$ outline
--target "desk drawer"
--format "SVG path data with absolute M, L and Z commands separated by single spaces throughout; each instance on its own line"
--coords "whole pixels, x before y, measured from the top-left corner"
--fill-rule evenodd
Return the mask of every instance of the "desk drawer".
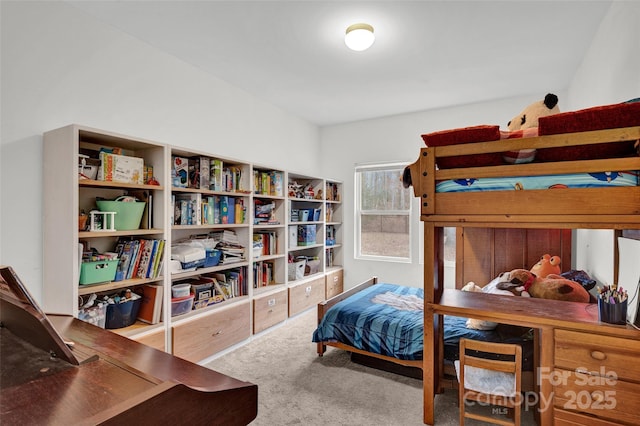
M 603 420 L 611 420 L 636 425 L 640 424 L 640 412 L 638 408 L 640 403 L 640 384 L 631 383 L 610 377 L 595 376 L 568 370 L 556 369 L 554 377 L 554 405 L 557 409 L 580 412 L 591 415 Z
M 321 275 L 321 277 L 295 285 L 289 288 L 289 316 L 295 315 L 315 305 L 324 300 L 325 294 L 325 277 Z
M 254 334 L 258 333 L 282 321 L 286 320 L 288 312 L 287 303 L 287 289 L 283 289 L 280 291 L 267 295 L 258 297 L 254 299 Z
M 585 425 L 596 426 L 616 426 L 620 424 L 609 421 L 596 418 L 583 414 L 563 410 L 556 408 L 554 411 L 554 426 L 581 426 Z
M 160 328 L 149 333 L 142 335 L 138 335 L 131 337 L 133 341 L 134 340 L 146 345 L 165 352 L 165 333 L 164 328 Z
M 636 362 L 637 356 L 640 351 L 640 341 L 636 340 L 564 330 L 555 330 L 554 366 L 570 370 L 588 371 L 597 374 L 615 374 L 618 378 L 640 382 L 640 363 Z
M 339 270 L 330 272 L 326 276 L 326 299 L 329 299 L 343 292 L 343 270 L 341 269 Z
M 222 350 L 250 337 L 251 332 L 250 323 L 250 302 L 246 301 L 235 303 L 231 307 L 218 309 L 182 321 L 172 327 L 173 355 L 180 357 L 193 362 L 198 362 Z

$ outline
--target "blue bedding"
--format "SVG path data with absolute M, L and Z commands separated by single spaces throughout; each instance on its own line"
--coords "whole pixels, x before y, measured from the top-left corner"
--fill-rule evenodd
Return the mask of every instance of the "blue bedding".
M 545 189 L 564 188 L 583 188 L 606 187 L 639 186 L 639 175 L 637 171 L 624 171 L 622 172 L 582 173 L 559 175 L 489 178 L 471 179 L 460 179 L 443 181 L 436 183 L 436 192 L 459 192 L 482 191 L 509 190 Z
M 371 286 L 336 304 L 327 311 L 319 326 L 313 334 L 313 342 L 336 341 L 370 352 L 406 360 L 422 360 L 423 348 L 423 289 L 383 283 Z
M 423 289 L 384 283 L 371 286 L 334 305 L 325 314 L 320 324 L 313 334 L 312 342 L 340 342 L 365 351 L 405 360 L 419 360 L 423 358 Z M 466 328 L 466 318 L 444 316 L 444 358 L 450 360 L 458 359 L 458 348 L 460 338 L 497 342 L 519 343 L 523 345 L 523 363 L 526 369 L 531 368 L 533 347 L 530 334 L 519 327 L 500 325 L 494 330 L 486 331 Z

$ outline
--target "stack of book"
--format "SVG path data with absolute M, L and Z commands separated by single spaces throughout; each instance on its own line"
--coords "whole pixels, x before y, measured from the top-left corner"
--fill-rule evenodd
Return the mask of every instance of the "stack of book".
M 117 267 L 114 281 L 121 281 L 126 279 L 139 278 L 156 278 L 162 268 L 164 253 L 165 239 L 120 239 L 117 243 L 114 251 L 118 254 L 119 261 Z
M 216 248 L 222 252 L 220 264 L 228 264 L 240 262 L 246 259 L 245 256 L 245 247 L 239 243 L 238 235 L 232 230 L 224 229 L 226 230 L 214 231 L 210 233 L 210 237 L 217 241 Z

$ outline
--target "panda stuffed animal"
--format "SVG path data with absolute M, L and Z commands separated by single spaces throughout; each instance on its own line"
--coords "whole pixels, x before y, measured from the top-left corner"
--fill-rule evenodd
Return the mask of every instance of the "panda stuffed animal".
M 560 111 L 558 105 L 558 97 L 554 94 L 548 93 L 543 100 L 534 102 L 528 106 L 519 114 L 510 120 L 507 125 L 509 131 L 523 130 L 525 129 L 538 127 L 538 121 L 539 117 L 543 117 L 559 113 Z

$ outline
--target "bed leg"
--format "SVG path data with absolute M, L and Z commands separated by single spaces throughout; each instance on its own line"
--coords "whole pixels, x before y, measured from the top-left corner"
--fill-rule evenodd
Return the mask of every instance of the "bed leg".
M 324 353 L 325 351 L 326 353 L 326 345 L 325 345 L 321 343 L 317 343 L 317 350 L 318 356 L 322 357 Z

